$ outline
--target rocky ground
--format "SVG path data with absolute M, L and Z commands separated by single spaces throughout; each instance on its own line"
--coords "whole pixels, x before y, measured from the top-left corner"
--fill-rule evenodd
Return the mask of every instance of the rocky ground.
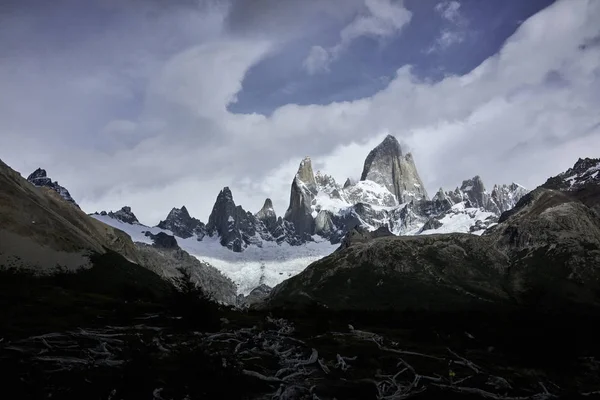
M 201 306 L 201 313 L 195 313 L 193 308 L 177 313 L 168 312 L 148 313 L 130 319 L 129 323 L 107 324 L 103 322 L 71 329 L 2 340 L 0 344 L 0 368 L 3 372 L 3 390 L 20 398 L 93 399 L 331 399 L 477 398 L 506 399 L 600 398 L 600 355 L 593 331 L 581 332 L 587 319 L 517 315 L 496 320 L 475 315 L 361 314 L 335 313 L 314 309 L 280 318 L 278 312 L 243 312 Z

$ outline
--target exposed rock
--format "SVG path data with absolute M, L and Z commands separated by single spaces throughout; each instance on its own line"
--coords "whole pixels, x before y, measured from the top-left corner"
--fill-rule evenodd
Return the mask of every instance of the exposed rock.
M 404 203 L 414 199 L 428 199 L 427 194 L 424 186 L 417 172 L 412 155 L 410 153 L 403 155 L 399 142 L 394 136 L 388 135 L 383 142 L 370 152 L 365 161 L 363 171 L 361 177 L 361 181 L 370 180 L 386 187 L 389 191 L 395 195 L 399 203 Z
M 441 227 L 443 224 L 436 218 L 432 217 L 427 220 L 427 221 L 423 226 L 420 231 L 420 233 L 421 233 L 428 230 L 437 229 Z
M 206 235 L 206 225 L 197 219 L 192 217 L 184 205 L 180 209 L 176 208 L 172 209 L 165 220 L 160 222 L 157 226 L 162 229 L 169 230 L 175 235 L 182 238 L 188 238 L 196 235 L 199 241 Z
M 384 186 L 378 184 L 372 181 L 368 180 L 366 181 L 361 181 L 355 184 L 356 185 L 346 186 L 343 190 L 345 196 L 351 204 L 363 203 L 376 206 L 391 207 L 397 205 L 396 197 Z
M 51 189 L 58 193 L 64 200 L 74 205 L 79 208 L 78 204 L 74 200 L 67 189 L 60 185 L 57 181 L 53 182 L 47 175 L 46 170 L 39 168 L 33 172 L 27 179 L 32 184 L 37 187 L 46 187 Z
M 329 175 L 323 174 L 319 170 L 315 176 L 315 180 L 318 192 L 325 194 L 330 198 L 334 199 L 343 200 L 342 188 L 338 185 L 333 177 Z
M 236 206 L 231 192 L 229 188 L 225 187 L 219 194 L 209 218 L 206 228 L 208 235 L 213 236 L 218 235 L 222 245 L 236 252 L 242 252 L 249 244 L 262 245 L 260 234 L 267 235 L 268 233 L 260 221 L 251 213 L 246 211 L 240 206 Z
M 574 191 L 590 184 L 600 185 L 600 159 L 587 158 L 583 159 L 579 158 L 573 167 L 562 173 L 554 177 L 548 179 L 543 186 L 547 188 L 568 191 Z
M 284 219 L 292 223 L 296 234 L 301 237 L 307 239 L 314 234 L 315 226 L 315 222 L 312 213 L 312 209 L 311 205 L 314 198 L 317 194 L 317 186 L 313 172 L 310 158 L 306 157 L 301 162 L 297 173 L 292 182 L 289 207 L 285 214 Z
M 142 264 L 163 278 L 170 279 L 182 276 L 180 269 L 188 271 L 191 275 L 192 280 L 200 286 L 204 292 L 219 302 L 230 305 L 235 305 L 237 288 L 234 283 L 223 275 L 215 268 L 209 264 L 201 261 L 182 250 L 178 248 L 168 248 L 148 245 L 143 243 L 136 243 L 137 249 L 141 259 Z M 165 234 L 165 236 L 173 237 Z
M 145 236 L 150 237 L 153 241 L 153 245 L 158 248 L 169 249 L 180 249 L 180 248 L 174 236 L 167 234 L 163 232 L 160 232 L 156 234 L 152 234 L 150 231 L 145 232 Z
M 130 224 L 140 224 L 137 218 L 129 206 L 123 206 L 119 211 L 113 212 L 108 212 L 108 216 L 117 220 Z
M 436 214 L 440 214 L 445 212 L 449 210 L 454 204 L 450 196 L 445 193 L 441 187 L 431 201 L 433 210 L 431 211 Z
M 493 189 L 491 194 L 491 198 L 494 204 L 496 204 L 500 214 L 513 208 L 517 203 L 528 191 L 524 187 L 520 185 L 515 183 L 511 183 L 510 185 L 495 185 Z
M 269 295 L 272 290 L 272 288 L 265 284 L 261 284 L 250 292 L 247 296 L 240 295 L 238 298 L 238 306 L 243 308 L 252 306 L 259 303 L 263 302 Z
M 343 186 L 344 190 L 345 189 L 356 184 L 357 183 L 354 179 L 350 178 L 347 178 Z
M 481 179 L 478 175 L 470 179 L 466 180 L 461 184 L 460 190 L 463 194 L 463 199 L 467 200 L 469 203 L 468 207 L 480 208 L 484 208 L 488 207 L 489 197 Z
M 340 246 L 336 251 L 340 251 L 358 243 L 365 243 L 377 238 L 383 237 L 394 236 L 387 227 L 380 227 L 376 230 L 372 231 L 358 225 L 348 232 L 343 239 Z
M 274 210 L 271 198 L 267 198 L 263 206 L 259 212 L 255 214 L 256 218 L 262 222 L 269 232 L 273 234 L 278 231 L 278 227 L 277 216 Z

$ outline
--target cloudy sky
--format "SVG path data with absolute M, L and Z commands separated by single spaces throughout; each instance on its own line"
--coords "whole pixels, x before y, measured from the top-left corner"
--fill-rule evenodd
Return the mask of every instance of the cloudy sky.
M 343 182 L 346 177 L 359 177 L 366 154 L 388 133 L 395 135 L 413 156 L 429 192 L 457 187 L 462 180 L 479 174 L 488 186 L 515 181 L 532 188 L 572 165 L 580 157 L 600 157 L 600 0 L 506 0 L 502 1 L 378 0 L 90 0 L 0 0 L 0 158 L 25 176 L 41 165 L 89 212 L 131 206 L 142 222 L 155 225 L 172 207 L 186 205 L 192 214 L 206 221 L 219 190 L 229 185 L 237 203 L 256 213 L 267 196 L 273 199 L 277 213 L 284 214 L 289 198 L 289 186 L 301 158 L 309 154 L 315 167 Z

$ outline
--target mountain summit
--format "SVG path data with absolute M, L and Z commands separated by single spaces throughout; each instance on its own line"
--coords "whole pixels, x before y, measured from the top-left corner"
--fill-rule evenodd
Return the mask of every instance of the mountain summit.
M 411 153 L 403 154 L 400 144 L 394 136 L 388 135 L 382 142 L 369 153 L 365 161 L 363 171 L 361 177 L 361 181 L 370 180 L 386 187 L 391 193 L 395 195 L 399 203 L 405 203 L 414 199 L 423 200 L 427 200 L 428 198 L 424 185 L 418 173 Z
M 59 194 L 64 200 L 72 204 L 78 208 L 80 208 L 79 206 L 72 197 L 67 189 L 60 185 L 59 185 L 57 181 L 52 182 L 52 180 L 48 177 L 45 169 L 38 168 L 26 179 L 36 187 L 47 187 L 53 190 Z
M 162 229 L 170 230 L 175 235 L 184 238 L 188 238 L 196 235 L 199 240 L 206 234 L 205 224 L 195 218 L 191 217 L 185 206 L 180 207 L 182 208 L 173 208 L 169 213 L 165 220 L 160 222 L 157 226 Z
M 309 236 L 314 233 L 315 225 L 314 218 L 312 214 L 311 204 L 318 192 L 317 186 L 312 167 L 311 158 L 305 157 L 301 162 L 298 170 L 292 182 L 289 207 L 285 214 L 285 219 L 293 224 L 298 235 L 303 236 Z

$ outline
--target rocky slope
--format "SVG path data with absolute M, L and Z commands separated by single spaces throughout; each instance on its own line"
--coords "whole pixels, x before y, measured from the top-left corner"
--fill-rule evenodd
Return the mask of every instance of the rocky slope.
M 156 279 L 160 280 L 159 276 L 168 280 L 182 275 L 181 269 L 189 271 L 196 282 L 216 299 L 226 304 L 235 304 L 236 286 L 213 267 L 196 259 L 180 249 L 175 238 L 162 232 L 151 237 L 154 246 L 136 245 L 126 233 L 87 215 L 77 207 L 72 207 L 73 199 L 62 196 L 67 190 L 58 191 L 55 184 L 45 177 L 45 171 L 39 170 L 30 176 L 35 186 L 0 161 L 0 245 L 0 270 L 29 271 L 39 275 L 45 275 L 68 271 L 77 271 L 96 268 L 98 256 L 109 252 L 125 257 L 123 264 L 129 265 L 125 259 L 156 273 Z M 97 214 L 125 224 L 142 226 L 130 208 L 126 206 L 115 212 L 104 212 Z M 135 286 L 135 276 L 130 284 Z M 41 182 L 51 182 L 51 186 Z
M 338 251 L 308 267 L 305 271 L 275 287 L 270 298 L 271 304 L 283 304 L 312 301 L 323 303 L 330 307 L 383 308 L 387 307 L 436 309 L 481 306 L 491 303 L 550 305 L 571 303 L 600 306 L 600 216 L 595 210 L 600 202 L 595 170 L 600 164 L 598 160 L 585 162 L 579 161 L 573 169 L 550 180 L 546 184 L 523 197 L 512 210 L 503 214 L 498 224 L 489 229 L 481 236 L 461 234 L 398 237 L 359 229 L 347 235 Z M 472 196 L 467 201 L 487 201 L 485 197 Z M 570 182 L 582 182 L 574 189 Z M 469 193 L 468 184 L 460 191 Z
M 89 217 L 70 201 L 57 192 L 55 187 L 35 186 L 5 164 L 0 161 L 0 232 L 0 265 L 6 267 L 24 268 L 39 273 L 51 272 L 58 268 L 72 270 L 82 267 L 90 267 L 90 254 L 105 254 L 108 248 L 135 262 L 139 261 L 134 247 L 126 234 Z M 38 173 L 39 180 L 46 173 Z
M 235 284 L 229 279 L 224 276 L 216 269 L 210 265 L 195 258 L 178 246 L 175 238 L 161 232 L 156 235 L 149 234 L 153 240 L 153 245 L 137 242 L 136 245 L 142 265 L 154 272 L 160 276 L 170 280 L 176 278 L 181 277 L 184 271 L 188 273 L 192 281 L 196 283 L 205 293 L 220 303 L 232 305 L 236 304 L 236 300 L 237 290 Z

